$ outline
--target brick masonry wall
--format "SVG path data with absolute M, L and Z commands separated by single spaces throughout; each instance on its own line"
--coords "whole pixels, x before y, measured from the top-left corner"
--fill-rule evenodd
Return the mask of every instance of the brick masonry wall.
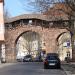
M 53 28 L 43 28 L 43 30 L 41 26 L 31 26 L 27 25 L 29 26 L 25 25 L 23 26 L 18 26 L 17 28 L 9 30 L 6 30 L 5 40 L 6 38 L 5 42 L 6 46 L 6 61 L 9 62 L 14 62 L 16 58 L 16 48 L 15 50 L 16 43 L 15 42 L 18 37 L 23 33 L 29 31 L 35 32 L 39 34 L 41 36 L 41 40 L 43 37 L 45 44 L 45 48 L 47 49 L 45 49 L 47 53 L 50 52 L 56 52 L 57 51 L 57 47 L 56 40 L 59 35 L 64 32 L 69 32 L 65 29 Z

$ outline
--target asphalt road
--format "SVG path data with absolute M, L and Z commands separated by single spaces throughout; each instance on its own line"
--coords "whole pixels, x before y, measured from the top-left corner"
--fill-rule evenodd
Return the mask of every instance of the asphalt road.
M 64 69 L 44 69 L 43 67 L 43 63 L 41 63 L 35 62 L 37 63 L 33 62 L 27 62 L 23 63 L 15 63 L 12 65 L 7 66 L 2 68 L 0 68 L 0 75 L 66 75 L 64 71 L 62 70 Z

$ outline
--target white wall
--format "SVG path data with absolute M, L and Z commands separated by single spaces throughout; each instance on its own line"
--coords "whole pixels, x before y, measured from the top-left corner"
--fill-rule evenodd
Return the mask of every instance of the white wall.
M 3 3 L 1 1 L 0 6 L 0 40 L 4 41 L 2 40 L 4 40 L 4 31 L 5 31 L 4 27 L 4 23 L 3 14 Z

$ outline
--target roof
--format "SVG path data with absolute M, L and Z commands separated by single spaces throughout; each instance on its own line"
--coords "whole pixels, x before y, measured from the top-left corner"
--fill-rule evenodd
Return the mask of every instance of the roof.
M 57 17 L 56 17 L 52 15 L 51 15 L 47 16 L 49 15 L 39 14 L 24 14 L 22 15 L 10 18 L 9 18 L 4 22 L 6 23 L 10 23 L 18 20 L 25 19 L 38 19 L 48 21 L 57 21 L 61 19 L 59 15 L 57 20 Z M 68 19 L 67 15 L 63 15 L 65 16 L 61 16 L 63 20 L 68 20 Z
M 7 19 L 8 20 L 4 22 L 6 23 L 10 23 L 18 20 L 25 19 L 37 19 L 49 21 L 47 18 L 47 16 L 42 14 L 25 14 L 18 16 Z

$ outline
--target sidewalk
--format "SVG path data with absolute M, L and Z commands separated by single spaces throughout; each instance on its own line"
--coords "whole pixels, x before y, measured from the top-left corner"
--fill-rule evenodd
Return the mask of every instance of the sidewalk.
M 62 64 L 62 67 L 64 71 L 65 71 L 67 75 L 75 75 L 75 63 L 64 63 L 66 64 Z
M 16 63 L 0 63 L 0 68 L 5 68 L 3 67 L 9 66 L 14 64 Z

